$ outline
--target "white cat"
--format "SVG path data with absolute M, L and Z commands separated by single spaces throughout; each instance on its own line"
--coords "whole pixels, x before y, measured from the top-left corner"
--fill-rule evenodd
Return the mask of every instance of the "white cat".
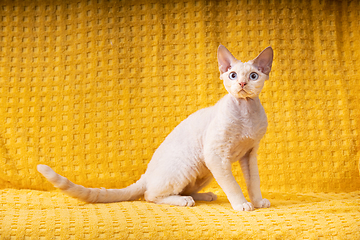
M 267 129 L 267 117 L 258 97 L 270 72 L 273 59 L 273 51 L 271 47 L 266 48 L 253 60 L 243 63 L 235 58 L 224 46 L 220 45 L 218 49 L 218 60 L 220 72 L 220 77 L 223 81 L 228 94 L 211 107 L 199 110 L 180 123 L 167 137 L 155 152 L 146 171 L 137 182 L 123 189 L 86 188 L 71 182 L 66 178 L 59 175 L 46 165 L 38 165 L 38 171 L 44 175 L 54 186 L 60 189 L 66 194 L 87 202 L 111 202 L 135 200 L 143 196 L 147 201 L 159 204 L 166 204 L 180 206 L 194 206 L 195 201 L 213 201 L 218 197 L 212 193 L 198 193 L 214 177 L 226 195 L 233 208 L 240 211 L 249 211 L 258 208 L 270 207 L 270 202 L 262 197 L 257 162 L 257 152 L 260 141 Z M 231 171 L 231 164 L 238 160 L 240 163 L 246 183 L 251 203 L 246 200 Z

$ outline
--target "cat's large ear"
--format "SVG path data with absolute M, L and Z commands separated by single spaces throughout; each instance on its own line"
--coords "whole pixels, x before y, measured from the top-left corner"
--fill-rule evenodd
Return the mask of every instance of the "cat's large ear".
M 218 48 L 218 52 L 217 52 L 219 68 L 221 74 L 227 71 L 228 71 L 229 68 L 238 61 L 230 52 L 225 46 L 221 45 Z
M 270 46 L 265 49 L 253 60 L 252 59 L 252 64 L 256 66 L 259 70 L 260 71 L 267 75 L 269 75 L 269 74 L 271 70 L 273 59 L 273 50 Z

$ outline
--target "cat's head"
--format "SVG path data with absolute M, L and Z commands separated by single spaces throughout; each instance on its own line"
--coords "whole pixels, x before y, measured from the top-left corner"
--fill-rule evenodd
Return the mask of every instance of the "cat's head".
M 254 59 L 244 63 L 234 57 L 227 48 L 222 45 L 220 45 L 218 49 L 218 60 L 220 73 L 220 77 L 224 82 L 225 87 L 228 92 L 233 96 L 237 98 L 253 98 L 257 97 L 260 93 L 264 85 L 265 80 L 269 79 L 269 74 L 271 70 L 273 58 L 273 51 L 271 47 L 268 47 L 265 49 Z

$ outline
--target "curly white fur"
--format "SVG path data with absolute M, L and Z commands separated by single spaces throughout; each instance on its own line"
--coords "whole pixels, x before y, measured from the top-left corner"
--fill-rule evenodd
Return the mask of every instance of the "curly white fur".
M 89 202 L 110 202 L 134 200 L 144 196 L 147 201 L 159 204 L 167 204 L 181 206 L 194 206 L 196 200 L 212 201 L 217 199 L 214 193 L 198 193 L 214 177 L 227 196 L 233 208 L 241 211 L 270 206 L 270 201 L 262 199 L 256 153 L 261 139 L 266 132 L 267 124 L 267 117 L 258 97 L 271 69 L 273 54 L 271 47 L 266 48 L 258 57 L 251 61 L 244 63 L 235 59 L 232 55 L 224 46 L 220 45 L 218 51 L 218 57 L 220 76 L 229 94 L 224 97 L 215 105 L 195 112 L 177 126 L 167 137 L 155 152 L 145 173 L 140 180 L 126 188 L 122 189 L 87 188 L 73 183 L 56 173 L 46 165 L 38 165 L 38 171 L 57 187 L 70 196 Z M 231 171 L 231 164 L 239 160 L 246 181 L 251 203 L 246 200 Z M 251 79 L 250 73 L 257 73 L 252 77 L 258 79 Z

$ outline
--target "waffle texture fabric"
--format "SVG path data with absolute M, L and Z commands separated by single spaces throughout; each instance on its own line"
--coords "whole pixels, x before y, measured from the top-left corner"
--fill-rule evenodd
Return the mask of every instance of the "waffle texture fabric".
M 54 1 L 18 1 L 2 0 L 0 7 L 0 239 L 120 239 L 188 238 L 199 239 L 272 239 L 281 238 L 330 239 L 360 239 L 360 178 L 359 174 L 360 88 L 360 1 L 288 1 L 266 0 L 231 1 L 108 1 L 102 0 Z M 65 196 L 53 188 L 36 170 L 37 164 L 47 164 L 60 174 L 79 184 L 90 187 L 122 188 L 135 182 L 143 174 L 154 151 L 173 128 L 195 110 L 215 104 L 226 92 L 219 77 L 216 55 L 217 47 L 221 42 L 239 59 L 245 61 L 252 59 L 264 48 L 271 45 L 275 53 L 273 69 L 260 97 L 268 116 L 269 126 L 258 153 L 259 168 L 264 196 L 270 199 L 273 207 L 244 213 L 233 211 L 222 191 L 214 181 L 208 188 L 219 195 L 219 200 L 211 203 L 198 202 L 194 208 L 181 208 L 151 204 L 141 201 L 106 204 L 86 204 Z M 245 193 L 245 187 L 238 163 L 232 170 Z

